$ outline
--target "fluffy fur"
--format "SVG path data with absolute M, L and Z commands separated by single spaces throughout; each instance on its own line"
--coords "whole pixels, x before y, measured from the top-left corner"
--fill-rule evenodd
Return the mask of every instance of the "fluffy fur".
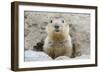
M 47 36 L 44 42 L 44 44 L 43 49 L 45 53 L 46 53 L 54 59 L 55 58 L 61 56 L 66 56 L 71 57 L 72 53 L 72 45 L 71 38 L 69 34 L 69 25 L 65 23 L 67 22 L 63 21 L 65 20 L 61 18 L 56 18 L 52 20 L 51 21 L 46 27 Z

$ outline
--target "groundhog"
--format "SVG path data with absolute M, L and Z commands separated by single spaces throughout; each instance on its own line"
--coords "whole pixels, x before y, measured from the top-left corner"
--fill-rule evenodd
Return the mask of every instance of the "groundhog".
M 72 42 L 71 38 L 69 34 L 69 26 L 63 18 L 55 17 L 57 18 L 54 18 L 51 20 L 50 21 L 46 27 L 47 36 L 45 40 L 44 39 L 43 51 L 53 58 L 54 59 L 57 57 L 61 56 L 65 56 L 70 57 L 72 56 L 73 49 L 72 51 Z

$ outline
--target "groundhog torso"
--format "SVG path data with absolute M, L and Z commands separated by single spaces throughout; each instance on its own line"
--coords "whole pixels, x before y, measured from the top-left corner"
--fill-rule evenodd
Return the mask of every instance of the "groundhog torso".
M 44 48 L 44 52 L 45 52 L 54 59 L 55 58 L 61 56 L 70 56 L 72 52 L 72 46 L 70 37 L 69 35 L 68 39 L 60 41 L 51 41 L 47 38 L 46 37 Z

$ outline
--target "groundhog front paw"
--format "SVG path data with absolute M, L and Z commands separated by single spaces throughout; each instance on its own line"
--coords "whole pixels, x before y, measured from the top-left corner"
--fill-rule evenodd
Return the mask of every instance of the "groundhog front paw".
M 56 58 L 55 59 L 55 60 L 59 60 L 70 59 L 69 57 L 65 56 L 60 56 Z

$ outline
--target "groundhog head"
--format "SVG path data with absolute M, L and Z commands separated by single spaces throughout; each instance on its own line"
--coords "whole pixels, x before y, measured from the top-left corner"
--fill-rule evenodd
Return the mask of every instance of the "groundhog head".
M 53 20 L 52 18 L 46 27 L 46 31 L 48 35 L 52 38 L 54 38 L 58 40 L 61 38 L 67 37 L 65 36 L 68 35 L 69 31 L 69 26 L 64 19 L 65 18 L 53 18 Z

